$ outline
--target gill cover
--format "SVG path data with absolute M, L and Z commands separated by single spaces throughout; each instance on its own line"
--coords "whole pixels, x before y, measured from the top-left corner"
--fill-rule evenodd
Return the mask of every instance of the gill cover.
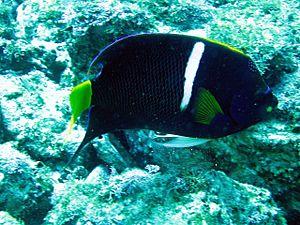
M 83 111 L 89 108 L 91 104 L 92 91 L 91 82 L 92 81 L 88 80 L 74 87 L 71 92 L 70 97 L 70 103 L 72 111 L 72 116 L 69 130 L 68 135 L 66 139 L 67 139 L 71 131 L 74 124 Z

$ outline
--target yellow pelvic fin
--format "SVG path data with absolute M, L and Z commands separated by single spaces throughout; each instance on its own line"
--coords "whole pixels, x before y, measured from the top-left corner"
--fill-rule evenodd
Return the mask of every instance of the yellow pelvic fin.
M 72 128 L 77 119 L 81 114 L 83 111 L 89 108 L 91 104 L 92 90 L 92 85 L 90 80 L 88 80 L 74 87 L 71 92 L 70 97 L 70 103 L 72 111 L 72 117 L 70 122 L 70 126 L 65 142 L 69 136 L 72 130 Z
M 194 117 L 197 122 L 202 124 L 209 125 L 215 116 L 219 113 L 220 113 L 224 114 L 219 104 L 213 95 L 207 89 L 201 88 L 200 87 L 196 100 L 195 109 L 195 113 Z

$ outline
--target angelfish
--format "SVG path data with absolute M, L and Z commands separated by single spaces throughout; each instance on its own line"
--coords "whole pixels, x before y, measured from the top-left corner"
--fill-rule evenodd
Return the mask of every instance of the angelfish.
M 174 34 L 143 34 L 125 37 L 111 44 L 101 51 L 92 64 L 101 63 L 101 70 L 95 79 L 88 80 L 74 87 L 70 95 L 70 101 L 72 112 L 71 129 L 76 120 L 84 110 L 89 109 L 89 119 L 86 134 L 76 153 L 97 136 L 120 129 L 130 129 L 135 128 L 148 129 L 168 134 L 176 138 L 164 144 L 171 147 L 190 146 L 200 143 L 202 139 L 213 139 L 226 136 L 240 131 L 262 120 L 272 112 L 277 104 L 277 100 L 264 80 L 251 58 L 239 50 L 222 43 L 208 39 L 190 36 Z

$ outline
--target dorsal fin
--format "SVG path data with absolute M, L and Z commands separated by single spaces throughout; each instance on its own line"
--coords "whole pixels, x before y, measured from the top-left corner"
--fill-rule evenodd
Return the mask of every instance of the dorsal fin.
M 200 88 L 196 100 L 194 117 L 197 122 L 202 124 L 209 125 L 215 116 L 219 113 L 220 113 L 224 114 L 218 102 L 215 98 L 210 92 L 210 91 L 204 88 Z

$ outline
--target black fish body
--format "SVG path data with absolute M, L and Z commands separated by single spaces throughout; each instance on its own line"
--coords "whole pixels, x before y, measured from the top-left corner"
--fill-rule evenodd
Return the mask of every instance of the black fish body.
M 84 84 L 90 93 L 89 101 L 84 107 L 75 105 L 74 101 L 80 102 L 80 97 L 84 91 L 79 88 L 71 93 L 71 104 L 73 111 L 73 123 L 82 111 L 89 108 L 89 123 L 87 133 L 82 145 L 85 144 L 96 136 L 119 129 L 145 128 L 161 132 L 190 137 L 209 138 L 219 138 L 240 131 L 260 121 L 277 105 L 277 101 L 260 75 L 253 62 L 248 56 L 236 49 L 221 43 L 197 37 L 171 34 L 143 34 L 123 38 L 106 47 L 99 55 L 93 63 L 101 63 L 102 69 L 99 75 L 94 79 Z M 72 93 L 74 97 L 72 106 Z

